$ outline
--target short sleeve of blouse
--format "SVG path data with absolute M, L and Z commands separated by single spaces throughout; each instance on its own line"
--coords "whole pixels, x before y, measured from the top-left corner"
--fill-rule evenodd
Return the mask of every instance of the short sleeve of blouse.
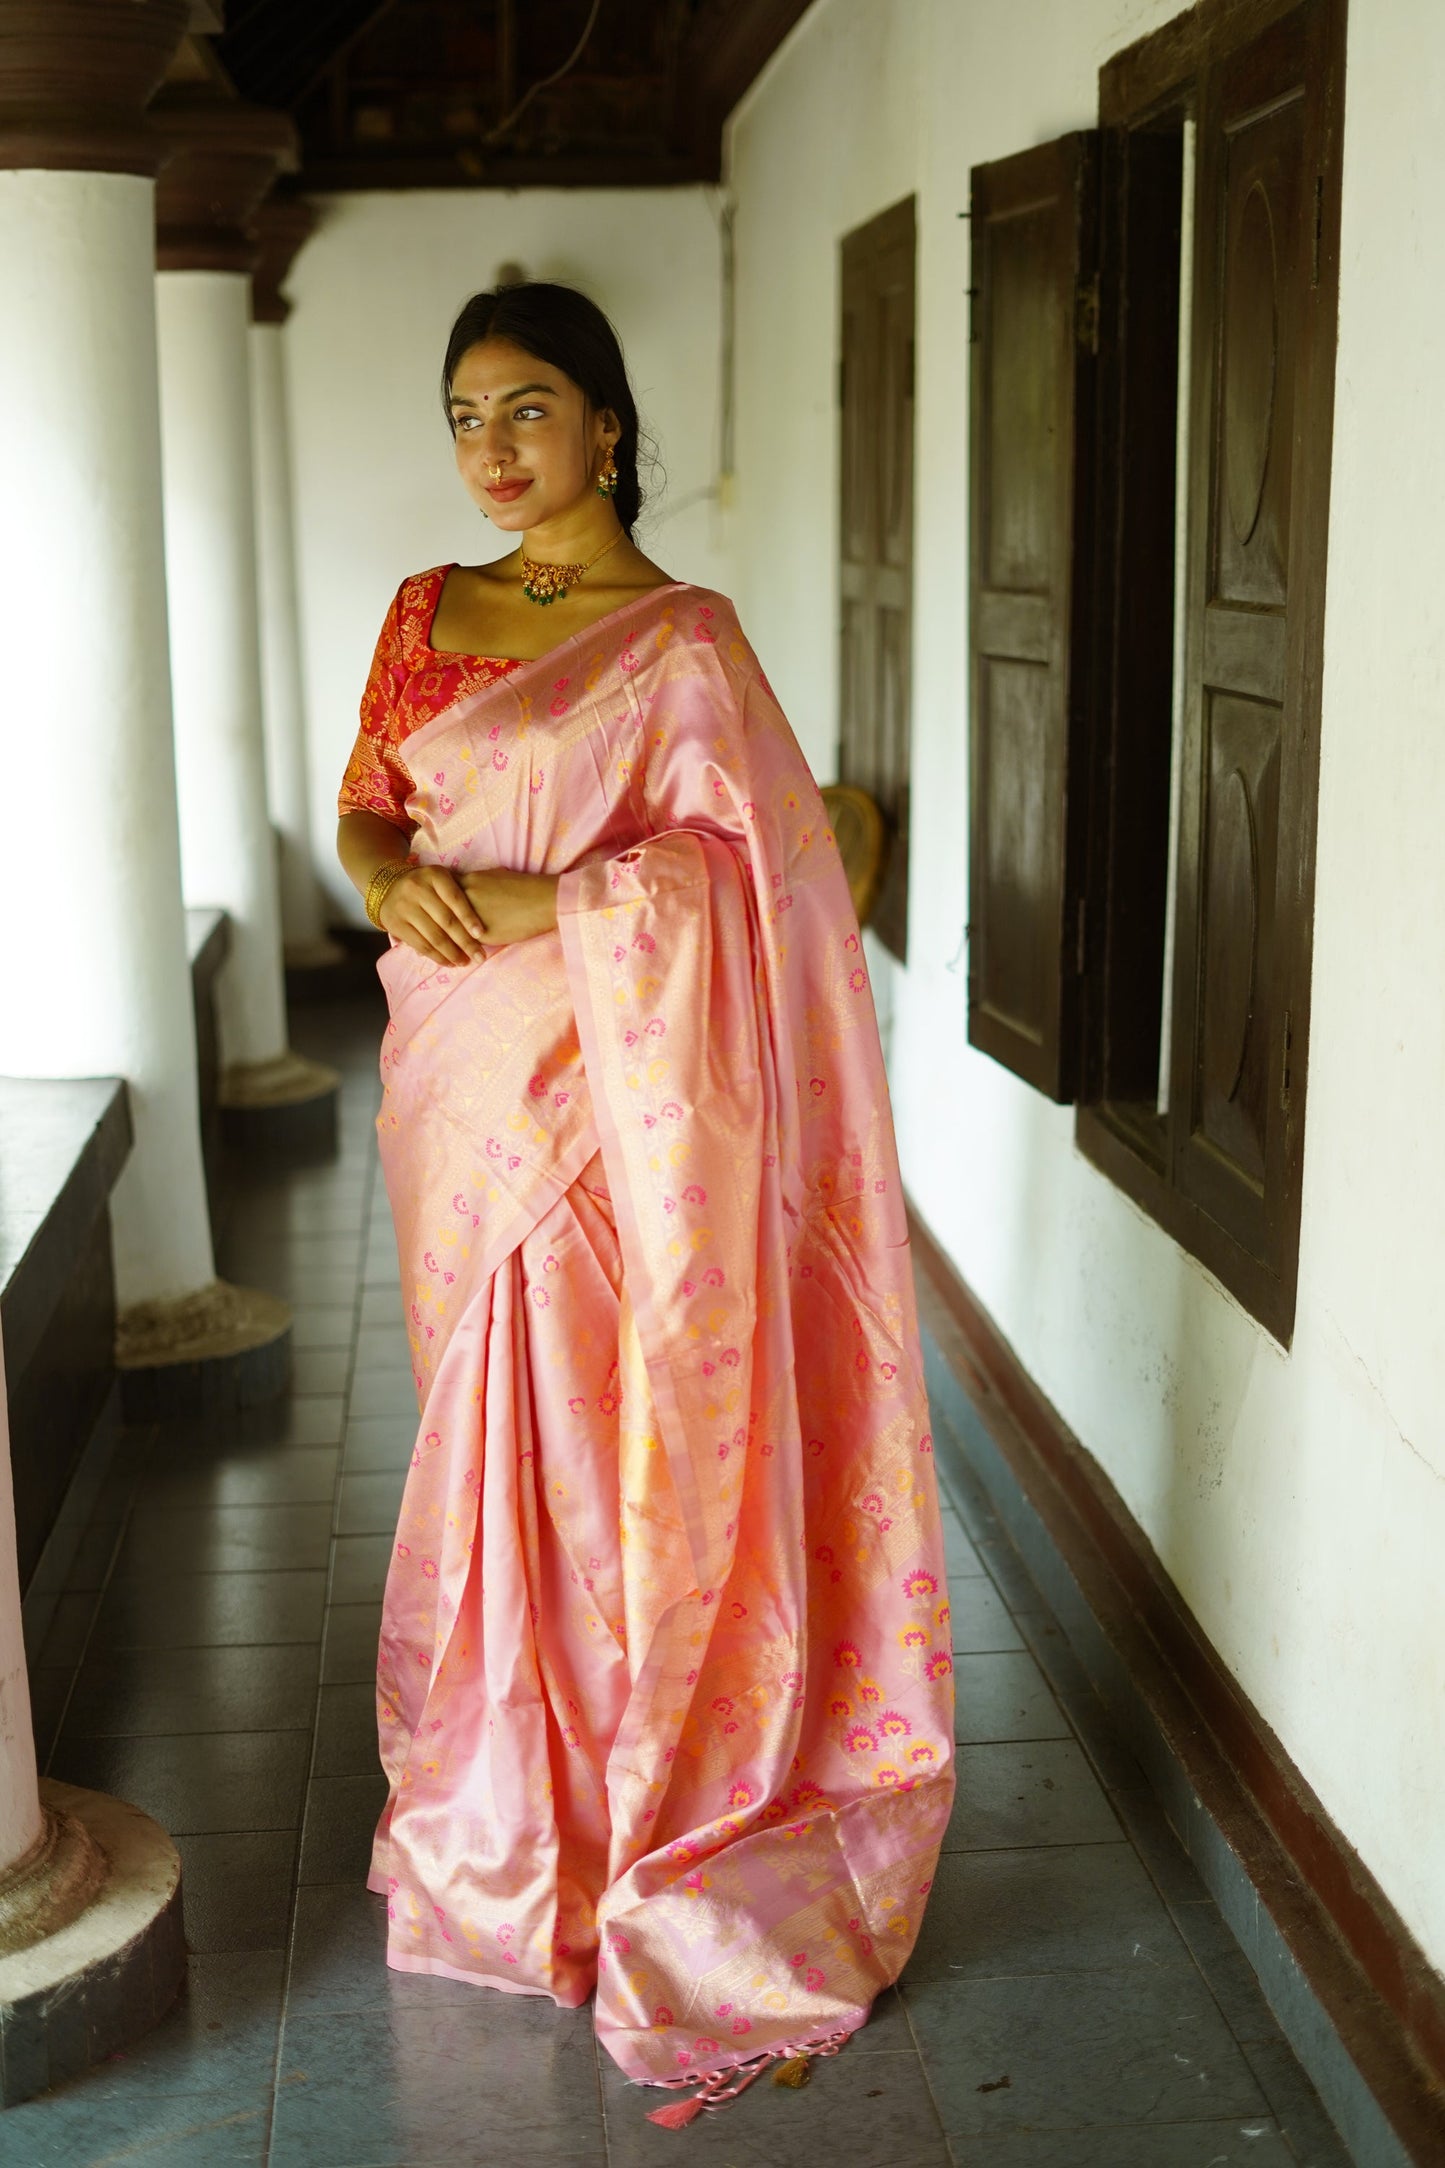
M 371 811 L 409 832 L 411 824 L 404 808 L 412 787 L 412 779 L 401 758 L 397 714 L 398 701 L 410 673 L 404 639 L 404 599 L 408 583 L 403 583 L 386 614 L 360 708 L 360 724 L 341 786 L 338 812 Z

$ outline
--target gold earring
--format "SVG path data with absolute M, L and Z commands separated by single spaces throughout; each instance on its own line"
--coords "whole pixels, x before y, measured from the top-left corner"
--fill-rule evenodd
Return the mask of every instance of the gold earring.
M 605 458 L 596 483 L 596 493 L 601 497 L 609 500 L 614 497 L 618 486 L 619 479 L 612 448 L 607 447 Z

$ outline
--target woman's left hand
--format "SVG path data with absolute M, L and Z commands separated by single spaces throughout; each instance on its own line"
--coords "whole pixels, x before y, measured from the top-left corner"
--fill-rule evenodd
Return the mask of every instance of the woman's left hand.
M 483 927 L 483 941 L 488 948 L 507 945 L 556 929 L 556 877 L 501 870 L 458 874 L 457 878 Z

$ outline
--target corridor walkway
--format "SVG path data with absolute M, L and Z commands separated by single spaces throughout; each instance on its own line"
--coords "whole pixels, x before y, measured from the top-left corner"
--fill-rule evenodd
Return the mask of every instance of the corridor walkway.
M 381 1800 L 371 1686 L 379 1600 L 414 1417 L 391 1231 L 373 1152 L 377 1012 L 364 1005 L 303 1015 L 293 1043 L 346 1069 L 338 1163 L 277 1178 L 241 1168 L 224 1220 L 221 1269 L 295 1301 L 296 1390 L 281 1412 L 237 1439 L 190 1429 L 129 1431 L 33 1674 L 42 1766 L 144 1805 L 176 1836 L 184 1861 L 191 1990 L 162 2028 L 94 2075 L 0 2117 L 0 2163 L 17 2168 L 648 2168 L 668 2162 L 755 2168 L 1349 2168 L 1342 2150 L 1225 1930 L 982 1501 L 960 1494 L 947 1514 L 957 1653 L 961 1793 L 924 1936 L 904 1981 L 853 2045 L 797 2092 L 759 2083 L 729 2111 L 674 2134 L 644 2120 L 656 2097 L 627 2087 L 594 2048 L 588 2013 L 385 1971 L 381 1905 L 362 1886 L 371 1830 Z

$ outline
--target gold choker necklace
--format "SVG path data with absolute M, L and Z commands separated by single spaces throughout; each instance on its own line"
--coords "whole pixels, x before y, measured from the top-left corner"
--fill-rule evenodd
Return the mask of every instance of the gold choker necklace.
M 545 605 L 565 598 L 571 588 L 624 538 L 624 530 L 619 528 L 618 533 L 585 563 L 555 564 L 542 563 L 528 556 L 524 538 L 520 544 L 522 594 L 534 603 Z

